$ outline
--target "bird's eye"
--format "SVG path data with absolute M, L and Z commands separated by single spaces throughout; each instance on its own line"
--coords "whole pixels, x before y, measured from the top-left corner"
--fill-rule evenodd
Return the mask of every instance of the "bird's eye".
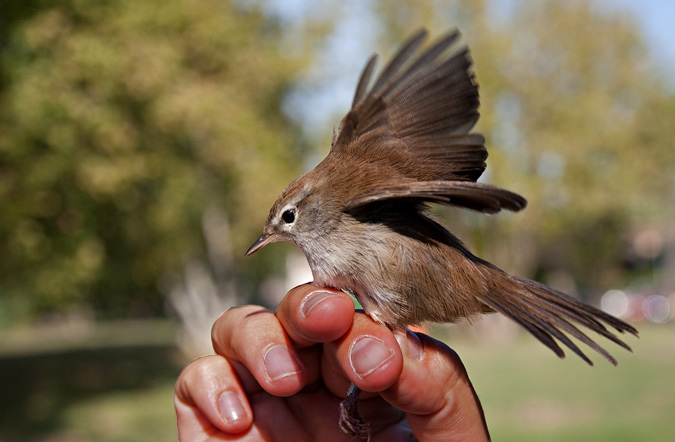
M 289 224 L 293 223 L 295 220 L 295 210 L 291 209 L 287 209 L 282 213 L 281 217 L 284 222 L 284 223 Z

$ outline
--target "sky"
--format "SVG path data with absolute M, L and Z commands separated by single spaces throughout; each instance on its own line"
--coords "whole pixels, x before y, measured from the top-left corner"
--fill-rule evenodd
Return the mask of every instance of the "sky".
M 596 0 L 599 5 L 609 8 L 629 11 L 634 17 L 638 23 L 654 56 L 663 59 L 664 63 L 675 72 L 675 1 L 671 0 Z M 330 0 L 266 0 L 265 4 L 269 10 L 289 21 L 295 20 L 302 16 L 310 16 L 317 13 Z M 353 3 L 356 9 L 368 1 L 343 0 L 343 3 Z M 363 22 L 372 17 L 351 17 L 352 21 Z M 500 7 L 510 4 L 510 0 L 495 0 Z M 361 30 L 369 28 L 365 25 Z
M 671 84 L 675 85 L 675 1 L 671 0 L 602 0 L 601 2 L 611 8 L 617 8 L 630 11 L 638 23 L 653 57 L 664 64 L 664 74 L 671 78 Z
M 285 105 L 286 113 L 301 123 L 310 138 L 318 140 L 325 134 L 326 128 L 338 121 L 350 106 L 353 92 L 358 76 L 366 60 L 376 47 L 377 21 L 368 7 L 370 0 L 341 0 L 342 10 L 350 12 L 339 17 L 336 32 L 319 52 L 321 57 L 314 66 L 303 74 L 299 88 L 292 93 Z M 635 20 L 644 38 L 655 66 L 675 94 L 675 0 L 595 0 L 595 4 L 601 9 L 627 11 Z M 331 0 L 261 0 L 267 11 L 284 21 L 292 28 L 294 22 L 313 19 L 336 4 Z M 493 0 L 492 9 L 496 14 L 507 14 L 514 0 Z

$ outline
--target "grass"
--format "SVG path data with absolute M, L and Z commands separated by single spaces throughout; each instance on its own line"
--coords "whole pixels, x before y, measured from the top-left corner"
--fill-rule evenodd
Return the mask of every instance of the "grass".
M 112 392 L 104 396 L 85 400 L 70 407 L 63 417 L 63 427 L 73 435 L 77 435 L 83 441 L 128 442 L 166 441 L 176 440 L 176 428 L 173 410 L 173 389 L 174 379 L 166 379 L 156 385 L 138 390 Z
M 0 442 L 27 441 L 73 441 L 128 442 L 158 440 L 176 440 L 175 421 L 172 402 L 173 383 L 185 362 L 178 355 L 173 344 L 174 331 L 170 324 L 163 322 L 127 323 L 107 324 L 92 328 L 41 330 L 22 330 L 4 333 L 0 342 Z
M 671 441 L 675 431 L 675 386 L 675 339 L 673 326 L 659 326 L 644 324 L 640 326 L 641 339 L 626 338 L 635 352 L 631 354 L 617 347 L 613 352 L 619 362 L 616 368 L 601 357 L 594 358 L 595 366 L 591 368 L 572 354 L 562 361 L 536 341 L 523 333 L 512 344 L 478 343 L 466 338 L 446 340 L 461 356 L 482 402 L 493 440 L 500 441 L 568 441 L 573 440 L 606 441 Z
M 614 352 L 620 366 L 615 367 L 598 357 L 595 367 L 589 367 L 573 355 L 562 361 L 529 337 L 521 333 L 499 333 L 496 339 L 475 339 L 459 328 L 441 329 L 450 344 L 462 357 L 484 407 L 493 441 L 668 441 L 675 432 L 675 353 L 674 324 L 654 327 L 643 323 L 640 327 L 641 339 L 628 339 L 634 350 L 634 355 L 618 349 Z M 174 382 L 185 361 L 178 357 L 170 342 L 173 335 L 166 330 L 154 334 L 148 329 L 121 327 L 115 331 L 92 333 L 92 339 L 82 339 L 74 349 L 65 345 L 45 346 L 44 341 L 31 353 L 30 339 L 22 341 L 21 352 L 5 343 L 0 351 L 0 442 L 64 441 L 137 442 L 155 440 L 170 441 L 176 439 L 172 394 Z

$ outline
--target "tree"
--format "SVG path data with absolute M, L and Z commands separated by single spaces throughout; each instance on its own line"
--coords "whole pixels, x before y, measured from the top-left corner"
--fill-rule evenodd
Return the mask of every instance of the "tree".
M 33 313 L 66 309 L 78 305 L 92 305 L 98 313 L 108 315 L 153 315 L 164 311 L 158 281 L 181 268 L 188 260 L 206 255 L 201 221 L 210 207 L 227 213 L 235 250 L 242 250 L 258 235 L 268 207 L 278 191 L 297 173 L 298 131 L 280 112 L 281 101 L 300 62 L 280 54 L 278 27 L 254 8 L 244 9 L 222 0 L 112 1 L 67 0 L 28 7 L 7 30 L 0 56 L 3 82 L 0 99 L 0 248 L 3 256 L 0 271 L 0 311 Z M 233 264 L 242 272 L 256 272 L 237 261 Z
M 645 47 L 631 18 L 618 12 L 603 11 L 598 3 L 583 1 L 559 2 L 548 1 L 536 3 L 516 2 L 510 19 L 499 25 L 485 23 L 477 32 L 477 71 L 493 73 L 484 95 L 484 102 L 492 103 L 485 133 L 500 146 L 494 153 L 492 179 L 523 192 L 531 202 L 527 210 L 518 220 L 508 245 L 519 252 L 518 243 L 534 237 L 536 251 L 520 262 L 527 273 L 539 272 L 544 279 L 558 273 L 575 280 L 583 292 L 596 292 L 626 282 L 620 269 L 626 233 L 634 222 L 659 212 L 664 216 L 663 174 L 654 173 L 655 164 L 675 164 L 675 155 L 664 148 L 664 141 L 673 133 L 671 129 L 662 133 L 659 141 L 647 142 L 642 134 L 647 129 L 650 133 L 657 119 L 645 124 L 645 116 L 674 98 L 666 95 L 650 66 Z M 488 242 L 499 243 L 501 234 Z

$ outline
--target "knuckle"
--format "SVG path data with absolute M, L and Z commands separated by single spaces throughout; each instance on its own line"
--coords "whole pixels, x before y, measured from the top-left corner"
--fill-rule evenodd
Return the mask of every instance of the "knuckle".
M 210 355 L 198 357 L 188 364 L 181 372 L 177 380 L 175 387 L 175 396 L 182 401 L 188 403 L 193 403 L 191 391 L 198 390 L 202 387 L 200 386 L 209 379 L 209 375 L 213 370 L 214 365 L 218 356 Z
M 273 313 L 264 307 L 253 305 L 244 306 L 231 308 L 224 312 L 213 325 L 211 333 L 211 337 L 214 349 L 218 353 L 235 360 L 241 361 L 240 348 L 242 343 L 248 342 L 246 337 L 255 336 L 260 330 L 264 329 L 264 324 L 274 317 Z

